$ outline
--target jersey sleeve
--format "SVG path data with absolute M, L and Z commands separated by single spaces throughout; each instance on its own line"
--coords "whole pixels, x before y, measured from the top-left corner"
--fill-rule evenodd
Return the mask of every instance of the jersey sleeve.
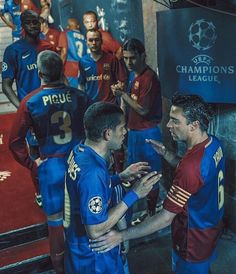
M 15 50 L 11 49 L 13 48 L 9 46 L 10 47 L 7 47 L 4 53 L 3 59 L 2 70 L 2 77 L 3 79 L 7 78 L 14 79 L 17 71 L 17 61 L 16 54 Z
M 86 77 L 83 64 L 82 60 L 80 60 L 79 63 L 78 79 L 78 85 L 85 86 L 86 82 Z
M 20 105 L 17 111 L 16 117 L 10 134 L 9 143 L 9 148 L 11 151 L 15 160 L 21 164 L 22 165 L 31 170 L 35 168 L 35 164 L 31 159 L 28 152 L 26 141 L 26 136 L 29 129 L 31 128 L 32 124 L 31 118 L 26 105 L 25 100 L 23 100 Z
M 142 107 L 146 109 L 150 109 L 150 108 L 154 103 L 157 100 L 161 101 L 160 84 L 156 77 L 153 74 L 153 76 L 149 78 L 143 79 L 144 81 L 141 82 L 141 87 L 140 95 L 138 98 L 138 104 L 142 106 Z
M 105 31 L 101 31 L 102 39 L 102 50 L 106 52 L 114 54 L 119 50 L 121 46 L 119 42 L 115 40 L 109 32 Z
M 105 222 L 108 218 L 108 214 L 109 198 L 106 191 L 107 185 L 106 178 L 99 170 L 93 169 L 86 173 L 81 175 L 78 187 L 79 198 L 80 202 L 80 212 L 83 225 L 90 225 L 99 224 Z
M 199 168 L 196 166 L 193 167 L 193 165 L 189 166 L 189 165 L 185 163 L 181 164 L 181 162 L 178 168 L 177 168 L 173 184 L 170 189 L 164 202 L 164 208 L 169 211 L 177 214 L 183 211 L 183 209 L 185 205 L 192 195 L 198 191 L 201 187 L 203 184 Z
M 112 66 L 113 64 L 112 71 L 114 74 L 114 78 L 115 78 L 117 82 L 118 80 L 124 83 L 128 82 L 127 81 L 127 76 L 124 63 L 123 64 L 123 60 L 119 60 L 114 56 L 113 55 L 113 59 Z
M 66 48 L 66 51 L 68 47 L 67 40 L 67 36 L 65 31 L 64 31 L 60 33 L 58 41 L 58 47 L 61 48 Z

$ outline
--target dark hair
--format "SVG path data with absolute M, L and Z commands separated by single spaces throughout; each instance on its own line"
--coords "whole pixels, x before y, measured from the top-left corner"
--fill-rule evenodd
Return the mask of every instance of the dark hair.
M 207 104 L 200 96 L 196 95 L 189 95 L 175 94 L 172 98 L 172 105 L 179 107 L 181 107 L 183 110 L 184 115 L 188 122 L 191 123 L 195 121 L 198 121 L 200 125 L 200 130 L 205 131 L 208 129 L 209 123 L 213 118 L 214 114 L 214 112 L 211 106 L 212 105 Z
M 145 52 L 145 48 L 143 44 L 140 40 L 133 38 L 132 38 L 128 40 L 123 44 L 123 47 L 122 45 L 123 50 L 128 51 L 132 51 L 139 54 L 140 55 Z
M 93 29 L 95 28 L 91 29 L 90 29 L 86 31 L 86 36 L 85 36 L 87 40 L 87 36 L 88 32 L 92 32 L 99 33 L 100 38 L 102 41 L 102 36 L 101 32 L 97 29 Z
M 32 17 L 32 16 L 37 18 L 39 21 L 39 15 L 35 12 L 31 10 L 26 10 L 22 12 L 20 16 L 21 23 L 24 24 L 24 22 L 29 18 L 27 17 Z
M 105 130 L 110 129 L 115 129 L 116 126 L 120 124 L 121 120 L 121 116 L 124 114 L 120 107 L 114 104 L 106 102 L 96 102 L 89 107 L 85 113 L 84 118 L 84 126 L 87 138 L 95 142 L 102 138 Z
M 56 81 L 60 80 L 62 76 L 63 66 L 62 60 L 58 54 L 54 52 L 49 50 L 45 50 L 45 51 L 40 52 L 37 57 L 37 63 L 38 69 L 42 74 L 43 79 L 45 83 L 55 82 Z
M 93 15 L 96 19 L 97 20 L 98 20 L 96 12 L 95 12 L 91 10 L 87 11 L 83 14 L 83 17 L 89 15 Z

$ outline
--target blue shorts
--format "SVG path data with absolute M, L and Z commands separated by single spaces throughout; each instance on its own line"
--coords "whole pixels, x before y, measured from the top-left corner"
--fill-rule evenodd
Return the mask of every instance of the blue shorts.
M 38 142 L 34 133 L 32 132 L 34 131 L 28 130 L 26 137 L 27 142 L 29 146 L 38 146 Z
M 124 274 L 124 269 L 121 256 L 120 256 L 118 246 L 109 251 L 104 253 L 96 253 L 91 251 L 88 241 L 87 237 L 81 237 L 77 243 L 68 243 L 66 240 L 65 251 L 65 268 L 67 274 L 93 274 L 104 273 L 111 274 L 109 273 L 116 274 Z
M 195 262 L 189 262 L 178 256 L 174 250 L 172 250 L 172 271 L 177 274 L 208 274 L 210 273 L 210 269 L 211 263 L 215 260 L 216 256 L 216 249 L 213 253 L 208 259 L 202 262 L 197 263 Z
M 38 168 L 38 172 L 40 191 L 42 198 L 43 209 L 46 215 L 52 215 L 60 212 L 63 210 L 64 202 L 64 182 L 66 163 L 66 158 L 49 158 L 43 162 Z
M 161 134 L 159 126 L 156 126 L 158 127 L 142 130 L 129 130 L 128 133 L 128 163 L 129 165 L 136 162 L 143 161 L 147 161 L 151 167 L 151 171 L 155 171 L 153 170 L 160 171 L 161 169 L 161 158 L 159 154 L 154 150 L 150 144 L 145 142 L 145 139 L 153 139 L 161 142 L 162 140 Z

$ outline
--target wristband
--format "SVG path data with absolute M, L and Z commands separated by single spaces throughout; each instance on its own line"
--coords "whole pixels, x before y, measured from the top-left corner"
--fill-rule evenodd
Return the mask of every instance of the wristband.
M 136 192 L 132 190 L 128 192 L 124 197 L 122 201 L 126 204 L 128 208 L 132 206 L 139 198 L 137 194 L 135 193 Z

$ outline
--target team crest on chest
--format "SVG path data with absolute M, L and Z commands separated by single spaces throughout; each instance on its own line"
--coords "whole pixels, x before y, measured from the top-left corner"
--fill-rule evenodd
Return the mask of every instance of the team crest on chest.
M 110 75 L 108 74 L 104 74 L 103 76 L 103 80 L 108 81 L 110 80 Z
M 139 81 L 135 81 L 134 86 L 135 91 L 136 90 L 139 89 L 140 84 Z
M 104 63 L 103 66 L 104 70 L 110 70 L 110 64 L 108 63 Z
M 89 200 L 88 207 L 90 211 L 94 214 L 99 214 L 102 210 L 102 198 L 100 196 L 96 196 L 94 197 Z

